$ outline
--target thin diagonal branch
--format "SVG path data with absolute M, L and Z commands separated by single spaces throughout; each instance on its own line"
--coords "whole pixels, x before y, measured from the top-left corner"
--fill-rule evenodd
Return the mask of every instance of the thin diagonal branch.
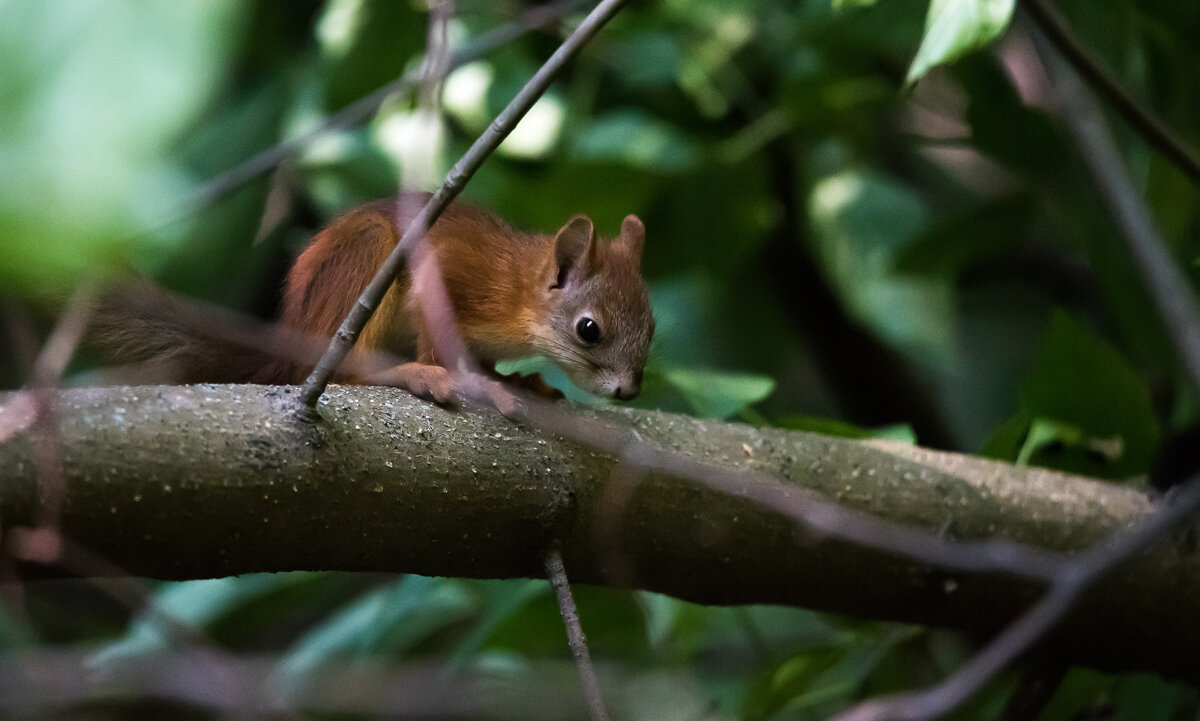
M 37 451 L 36 460 L 38 470 L 39 512 L 34 520 L 36 526 L 27 543 L 32 555 L 46 561 L 54 560 L 61 553 L 60 522 L 62 507 L 67 490 L 62 462 L 57 420 L 57 396 L 54 392 L 87 327 L 92 310 L 96 287 L 88 283 L 76 291 L 68 303 L 36 361 L 30 378 L 35 405 L 34 418 L 38 431 L 35 435 Z
M 1041 34 L 1033 32 L 1034 40 L 1061 105 L 1060 114 L 1128 246 L 1194 387 L 1200 390 L 1200 306 L 1190 285 L 1180 270 L 1157 229 L 1149 211 L 1130 179 L 1119 151 L 1096 105 L 1070 68 L 1056 50 Z
M 603 0 L 540 68 L 480 137 L 452 168 L 443 184 L 411 222 L 396 247 L 380 267 L 338 330 L 325 353 L 304 384 L 301 393 L 301 401 L 307 409 L 312 409 L 336 370 L 348 355 L 358 335 L 403 267 L 408 256 L 424 239 L 433 223 L 444 209 L 459 193 L 482 164 L 508 135 L 569 62 L 612 16 L 621 9 L 627 0 Z
M 1064 569 L 1045 596 L 994 639 L 964 666 L 940 684 L 924 691 L 897 695 L 864 703 L 837 717 L 833 721 L 924 721 L 945 715 L 968 699 L 1006 666 L 1031 648 L 1065 617 L 1083 595 L 1105 576 L 1194 516 L 1200 508 L 1200 474 L 1189 479 L 1173 502 L 1128 532 L 1121 534 L 1110 544 L 1104 544 L 1088 551 Z
M 57 394 L 53 391 L 59 384 L 62 374 L 73 355 L 88 324 L 95 287 L 87 283 L 72 295 L 29 370 L 29 389 L 16 394 L 6 402 L 0 402 L 0 444 L 32 426 L 35 451 L 34 459 L 39 502 L 26 545 L 37 560 L 52 562 L 60 556 L 62 544 L 59 530 L 63 500 L 66 492 L 57 421 Z M 0 555 L 0 581 L 5 587 L 4 595 L 19 615 L 24 615 L 24 591 L 22 585 L 6 583 L 16 577 L 16 570 L 8 554 Z M 0 513 L 0 547 L 9 545 L 14 531 L 9 518 Z
M 1105 577 L 1200 511 L 1200 474 L 1181 485 L 1171 503 L 1108 543 L 1092 548 L 1061 568 L 1055 575 L 1047 593 L 958 671 L 933 688 L 863 703 L 838 716 L 837 721 L 925 720 L 940 717 L 963 703 L 1006 666 L 1028 651 L 1065 618 L 1083 595 Z M 1064 59 L 1045 37 L 1033 28 L 1032 36 L 1060 103 L 1060 114 L 1131 250 L 1193 384 L 1200 389 L 1200 312 L 1194 294 L 1172 259 L 1125 170 L 1117 148 L 1096 105 Z
M 1084 46 L 1072 32 L 1060 14 L 1045 0 L 1023 0 L 1023 6 L 1038 27 L 1089 84 L 1108 101 L 1132 128 L 1196 183 L 1200 185 L 1200 155 L 1169 126 L 1123 88 L 1109 69 Z

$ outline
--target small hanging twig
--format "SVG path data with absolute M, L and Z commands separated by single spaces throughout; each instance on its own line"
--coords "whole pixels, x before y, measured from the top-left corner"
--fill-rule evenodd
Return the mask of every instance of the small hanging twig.
M 578 669 L 583 692 L 591 721 L 609 721 L 607 712 L 579 618 L 559 549 L 555 547 L 547 552 L 545 559 L 546 574 L 555 592 L 567 635 L 572 657 Z

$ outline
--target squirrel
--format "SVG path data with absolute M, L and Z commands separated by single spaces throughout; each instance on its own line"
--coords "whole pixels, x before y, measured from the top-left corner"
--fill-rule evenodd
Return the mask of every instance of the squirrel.
M 459 333 L 468 350 L 490 375 L 549 397 L 562 397 L 537 377 L 501 377 L 494 369 L 495 362 L 540 355 L 556 363 L 578 387 L 598 396 L 627 401 L 638 396 L 655 324 L 640 267 L 646 229 L 636 215 L 626 216 L 616 239 L 598 239 L 591 219 L 575 215 L 553 235 L 521 232 L 478 206 L 453 201 L 430 228 L 427 247 L 434 252 Z M 101 320 L 103 344 L 119 356 L 151 361 L 182 382 L 299 383 L 308 369 L 296 356 L 308 361 L 316 351 L 310 344 L 286 357 L 271 357 L 267 348 L 298 348 L 295 339 L 331 337 L 429 194 L 406 192 L 398 197 L 371 202 L 345 214 L 318 233 L 294 263 L 285 280 L 280 323 L 263 331 L 226 321 L 217 332 L 203 314 L 166 297 L 124 299 Z M 443 404 L 454 399 L 453 378 L 438 358 L 421 302 L 424 264 L 411 258 L 409 270 L 394 282 L 358 338 L 356 348 L 337 381 L 403 387 L 418 396 Z M 371 350 L 414 360 L 389 367 L 371 366 Z

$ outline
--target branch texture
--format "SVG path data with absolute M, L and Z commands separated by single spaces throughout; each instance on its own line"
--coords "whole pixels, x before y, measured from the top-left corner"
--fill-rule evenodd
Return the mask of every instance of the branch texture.
M 544 576 L 542 557 L 551 540 L 559 540 L 574 581 L 647 588 L 705 604 L 780 603 L 991 633 L 1030 606 L 1043 590 L 1038 581 L 999 573 L 939 569 L 887 551 L 812 533 L 752 500 L 755 492 L 724 494 L 651 468 L 637 469 L 583 445 L 521 427 L 491 412 L 442 410 L 389 388 L 332 387 L 319 405 L 316 424 L 295 421 L 296 388 L 251 386 L 82 388 L 58 393 L 57 403 L 65 494 L 61 516 L 63 534 L 131 574 L 170 579 L 216 577 L 256 571 L 342 569 L 498 578 Z M 797 500 L 822 498 L 962 541 L 1001 537 L 1051 551 L 1077 552 L 1146 517 L 1156 504 L 1140 490 L 1034 469 L 882 442 L 860 442 L 641 411 L 609 410 L 580 413 L 628 429 L 645 443 L 715 467 L 756 470 L 787 479 Z M 1145 668 L 1191 677 L 1200 635 L 1191 615 L 1200 602 L 1200 567 L 1192 529 L 1152 548 L 1096 587 L 1054 636 L 1072 660 L 1110 668 Z M 44 427 L 31 425 L 0 446 L 0 519 L 5 529 L 32 524 L 38 508 L 36 442 Z

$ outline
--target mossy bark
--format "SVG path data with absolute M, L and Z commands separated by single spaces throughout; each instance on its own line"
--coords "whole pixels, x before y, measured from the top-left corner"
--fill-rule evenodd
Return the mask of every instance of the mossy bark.
M 594 448 L 512 422 L 490 411 L 440 409 L 388 388 L 332 387 L 319 405 L 315 422 L 297 420 L 295 388 L 197 385 L 74 389 L 55 394 L 56 432 L 35 423 L 0 445 L 0 521 L 5 529 L 34 522 L 40 502 L 39 484 L 62 480 L 61 527 L 67 537 L 131 574 L 167 579 L 216 577 L 258 571 L 341 569 L 497 578 L 539 576 L 545 544 L 559 542 L 572 580 L 652 589 L 704 604 L 781 603 L 988 633 L 1035 600 L 1041 584 L 1026 577 L 934 567 L 893 552 L 813 533 L 742 494 L 730 494 L 650 468 L 643 471 Z M 650 412 L 617 409 L 579 411 L 644 443 L 734 473 L 751 469 L 784 479 L 799 499 L 820 498 L 960 541 L 1003 537 L 1048 550 L 1070 552 L 1087 547 L 1151 514 L 1156 502 L 1136 488 L 890 443 L 855 441 Z M 1192 676 L 1200 633 L 1191 615 L 1200 605 L 1200 560 L 1191 529 L 1160 544 L 1091 593 L 1057 634 L 1074 660 L 1115 668 L 1146 668 Z M 48 441 L 53 453 L 36 451 Z

